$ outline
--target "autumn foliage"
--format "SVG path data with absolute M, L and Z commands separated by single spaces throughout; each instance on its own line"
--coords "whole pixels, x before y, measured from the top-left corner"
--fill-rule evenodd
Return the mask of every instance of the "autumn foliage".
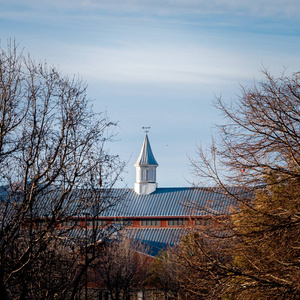
M 216 230 L 198 229 L 184 240 L 178 248 L 173 250 L 172 262 L 176 267 L 172 270 L 179 270 L 177 274 L 181 290 L 190 299 L 299 299 L 300 289 L 300 120 L 300 73 L 274 78 L 267 71 L 263 71 L 265 79 L 251 87 L 243 87 L 240 98 L 229 104 L 221 99 L 216 99 L 215 105 L 227 119 L 226 125 L 219 126 L 220 133 L 213 141 L 210 149 L 204 150 L 199 146 L 197 158 L 191 160 L 199 186 L 213 183 L 237 203 L 230 216 L 225 217 Z M 228 187 L 237 186 L 241 192 L 233 195 Z

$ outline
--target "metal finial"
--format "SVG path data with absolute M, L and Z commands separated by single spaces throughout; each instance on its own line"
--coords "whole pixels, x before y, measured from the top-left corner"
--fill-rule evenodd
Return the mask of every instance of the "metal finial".
M 150 128 L 152 127 L 142 127 L 142 129 L 146 132 L 144 133 L 148 133 Z

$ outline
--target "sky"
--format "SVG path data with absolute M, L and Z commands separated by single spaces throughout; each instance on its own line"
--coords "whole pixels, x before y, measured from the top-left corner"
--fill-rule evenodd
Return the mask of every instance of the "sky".
M 300 1 L 296 0 L 128 0 L 43 0 L 0 0 L 0 35 L 1 47 L 5 48 L 8 39 L 13 39 L 37 61 L 46 61 L 50 65 L 57 66 L 62 73 L 72 76 L 79 74 L 88 84 L 88 96 L 92 99 L 95 113 L 106 112 L 110 119 L 117 122 L 115 141 L 108 145 L 111 153 L 118 154 L 127 164 L 122 180 L 117 186 L 133 187 L 135 180 L 135 169 L 133 165 L 139 155 L 144 137 L 143 125 L 151 127 L 148 135 L 154 155 L 158 163 L 157 180 L 159 187 L 185 187 L 198 180 L 192 176 L 190 158 L 197 158 L 196 149 L 200 145 L 205 149 L 216 132 L 216 125 L 226 122 L 213 105 L 213 99 L 220 96 L 228 102 L 237 98 L 241 91 L 241 86 L 250 86 L 264 78 L 261 71 L 264 67 L 277 78 L 285 70 L 286 75 L 300 71 Z

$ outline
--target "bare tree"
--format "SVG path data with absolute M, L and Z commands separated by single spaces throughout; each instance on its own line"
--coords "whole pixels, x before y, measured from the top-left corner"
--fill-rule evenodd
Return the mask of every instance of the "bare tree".
M 205 153 L 200 147 L 198 153 L 198 159 L 193 159 L 194 171 L 197 177 L 203 179 L 211 179 L 219 185 L 238 183 L 239 185 L 244 184 L 246 188 L 250 185 L 257 187 L 265 184 L 263 176 L 268 175 L 270 171 L 280 174 L 286 178 L 295 178 L 299 176 L 299 112 L 300 108 L 299 79 L 299 72 L 290 77 L 273 78 L 267 71 L 263 71 L 266 79 L 252 88 L 243 88 L 241 96 L 233 103 L 226 105 L 221 98 L 216 99 L 215 104 L 227 119 L 228 123 L 219 126 L 220 131 L 219 138 L 213 142 L 209 153 Z M 220 173 L 220 169 L 227 172 Z
M 57 233 L 57 228 L 63 221 L 96 204 L 99 212 L 114 204 L 115 199 L 108 203 L 102 196 L 92 197 L 91 192 L 105 188 L 110 189 L 118 177 L 123 166 L 116 156 L 112 156 L 105 150 L 104 143 L 112 137 L 111 129 L 115 124 L 109 121 L 105 114 L 96 114 L 92 111 L 91 103 L 86 94 L 86 84 L 80 79 L 64 76 L 55 68 L 43 63 L 36 63 L 17 49 L 16 45 L 9 43 L 7 49 L 0 49 L 0 171 L 1 177 L 0 212 L 0 296 L 2 300 L 11 297 L 25 299 L 29 287 L 24 284 L 18 296 L 13 286 L 19 281 L 19 275 L 31 273 L 33 267 L 50 245 Z M 36 226 L 39 220 L 45 221 L 43 226 Z
M 139 242 L 132 240 L 125 236 L 121 236 L 119 240 L 114 240 L 104 245 L 97 261 L 95 261 L 94 268 L 100 285 L 100 289 L 108 291 L 112 299 L 116 300 L 123 299 L 125 300 L 131 291 L 143 290 L 148 276 L 149 268 L 152 259 L 150 259 L 146 253 L 146 248 Z
M 231 261 L 231 255 L 227 240 L 217 237 L 213 238 L 211 234 L 207 235 L 202 230 L 196 229 L 187 234 L 176 247 L 171 248 L 166 252 L 162 252 L 157 258 L 155 263 L 152 268 L 152 272 L 155 285 L 159 290 L 165 291 L 165 300 L 169 297 L 179 299 L 221 299 L 221 293 L 223 289 L 223 280 L 227 275 L 230 270 L 230 265 L 227 264 Z
M 179 299 L 185 299 L 186 294 L 185 292 L 185 288 L 182 288 L 180 284 L 180 278 L 182 278 L 185 271 L 183 264 L 179 264 L 177 258 L 177 249 L 169 249 L 169 251 L 161 251 L 155 259 L 154 263 L 150 266 L 150 275 L 148 281 L 149 285 L 157 290 L 163 292 L 165 300 L 171 298 Z
M 71 251 L 70 246 L 66 240 L 57 238 L 49 241 L 46 249 L 43 250 L 32 262 L 30 268 L 24 268 L 18 272 L 10 282 L 12 286 L 8 286 L 9 296 L 12 299 L 60 299 L 68 299 L 70 289 L 71 289 L 79 267 L 80 261 L 78 257 L 78 251 Z
M 300 144 L 300 73 L 296 73 L 288 77 L 273 78 L 267 71 L 263 71 L 265 80 L 251 88 L 243 88 L 242 94 L 236 102 L 226 105 L 221 98 L 216 100 L 216 107 L 223 112 L 228 121 L 225 125 L 219 126 L 220 134 L 218 138 L 213 140 L 210 151 L 206 152 L 199 148 L 197 159 L 192 160 L 195 174 L 201 182 L 213 181 L 217 187 L 222 189 L 223 193 L 232 198 L 238 205 L 237 209 L 232 211 L 231 219 L 225 219 L 222 225 L 226 233 L 219 238 L 227 240 L 229 252 L 216 245 L 215 248 L 222 254 L 211 256 L 208 249 L 204 249 L 205 256 L 212 258 L 217 268 L 214 273 L 217 277 L 222 287 L 219 293 L 233 299 L 253 299 L 253 296 L 268 299 L 297 299 L 299 292 L 299 257 L 300 242 L 299 238 L 300 222 L 299 204 Z M 229 186 L 239 187 L 240 193 L 233 193 Z M 217 256 L 230 258 L 225 265 Z M 223 276 L 219 277 L 220 271 L 224 271 Z M 256 194 L 254 198 L 252 191 Z M 207 266 L 205 261 L 203 267 Z

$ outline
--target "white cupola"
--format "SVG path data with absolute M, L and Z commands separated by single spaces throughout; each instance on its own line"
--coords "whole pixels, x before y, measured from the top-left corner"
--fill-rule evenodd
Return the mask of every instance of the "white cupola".
M 136 193 L 140 195 L 147 195 L 155 191 L 157 187 L 156 178 L 156 168 L 159 166 L 155 159 L 152 152 L 147 134 L 146 132 L 142 148 L 139 156 L 137 160 L 134 165 L 136 168 L 136 181 L 134 187 Z

